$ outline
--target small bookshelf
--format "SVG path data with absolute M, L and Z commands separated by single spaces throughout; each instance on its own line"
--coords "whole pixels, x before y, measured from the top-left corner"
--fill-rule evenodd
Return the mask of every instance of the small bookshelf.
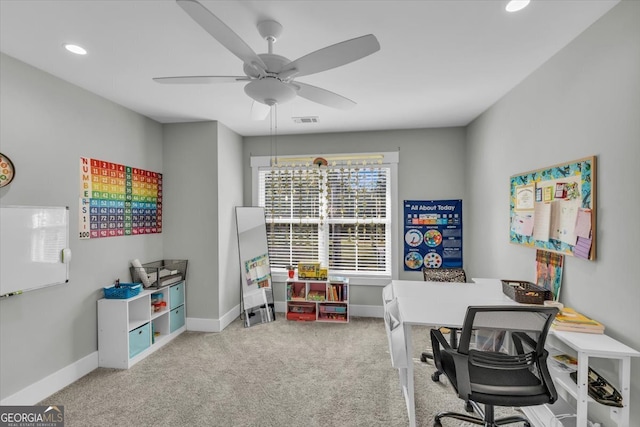
M 295 278 L 286 280 L 286 299 L 287 311 L 286 316 L 288 320 L 303 321 L 313 321 L 339 323 L 349 323 L 349 286 L 347 278 L 335 278 L 330 277 L 327 281 L 301 279 Z

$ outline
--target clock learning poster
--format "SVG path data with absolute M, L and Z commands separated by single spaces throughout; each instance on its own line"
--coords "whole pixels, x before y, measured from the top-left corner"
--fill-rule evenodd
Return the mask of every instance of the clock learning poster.
M 462 268 L 463 264 L 462 253 L 462 200 L 442 200 L 426 201 L 404 200 L 404 271 L 421 271 L 424 266 L 428 268 Z

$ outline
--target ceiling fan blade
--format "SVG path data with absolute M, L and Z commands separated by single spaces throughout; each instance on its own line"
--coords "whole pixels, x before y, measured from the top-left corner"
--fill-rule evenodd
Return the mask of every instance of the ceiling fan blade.
M 286 72 L 294 69 L 298 70 L 296 77 L 313 74 L 347 64 L 367 56 L 379 50 L 380 46 L 378 41 L 374 35 L 370 34 L 329 46 L 306 55 L 288 64 L 283 68 L 282 72 Z
M 251 120 L 263 120 L 267 118 L 271 110 L 271 107 L 265 104 L 255 101 L 253 101 L 251 108 Z
M 312 85 L 302 83 L 295 81 L 293 85 L 300 88 L 297 92 L 298 96 L 305 98 L 311 101 L 331 107 L 344 110 L 352 108 L 357 105 L 354 101 L 332 92 Z
M 196 0 L 176 0 L 179 6 L 194 20 L 204 29 L 232 53 L 242 60 L 246 64 L 256 67 L 261 67 L 263 72 L 267 68 L 262 60 L 240 37 L 223 22 L 205 7 Z
M 173 77 L 157 77 L 152 79 L 156 82 L 163 84 L 198 84 L 221 83 L 229 83 L 241 81 L 248 81 L 253 80 L 246 76 L 177 76 Z

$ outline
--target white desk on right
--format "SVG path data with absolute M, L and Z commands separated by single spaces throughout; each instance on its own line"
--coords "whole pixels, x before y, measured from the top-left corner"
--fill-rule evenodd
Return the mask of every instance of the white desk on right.
M 518 304 L 503 294 L 500 279 L 479 279 L 473 278 L 474 283 L 452 283 L 392 280 L 392 296 L 397 299 L 400 313 L 404 323 L 405 361 L 401 374 L 405 380 L 404 393 L 411 427 L 416 426 L 414 392 L 413 353 L 411 331 L 414 325 L 461 327 L 467 307 L 471 305 L 513 305 Z M 555 387 L 564 390 L 576 400 L 575 410 L 571 407 L 571 413 L 577 413 L 576 426 L 587 427 L 588 403 L 598 404 L 588 396 L 588 372 L 589 358 L 602 358 L 618 360 L 619 381 L 611 381 L 620 392 L 623 398 L 624 408 L 611 407 L 610 414 L 617 427 L 630 427 L 630 379 L 631 357 L 640 357 L 640 353 L 606 335 L 558 331 L 551 330 L 547 339 L 548 343 L 564 351 L 576 353 L 578 360 L 578 385 L 574 384 L 568 375 L 553 375 Z M 553 415 L 545 404 L 541 406 L 521 408 L 536 427 L 548 427 Z
M 604 334 L 595 334 L 560 331 L 556 331 L 552 329 L 547 339 L 547 343 L 562 350 L 567 347 L 577 353 L 578 365 L 578 384 L 575 384 L 568 374 L 558 374 L 552 370 L 555 386 L 564 390 L 577 401 L 576 414 L 576 426 L 587 426 L 588 403 L 598 404 L 588 396 L 588 370 L 590 357 L 618 360 L 618 382 L 611 381 L 620 392 L 623 398 L 623 408 L 610 407 L 610 417 L 618 427 L 630 427 L 630 357 L 640 357 L 640 352 L 635 350 Z M 548 424 L 550 414 L 546 408 L 542 407 L 521 408 L 531 421 L 538 420 L 543 427 Z

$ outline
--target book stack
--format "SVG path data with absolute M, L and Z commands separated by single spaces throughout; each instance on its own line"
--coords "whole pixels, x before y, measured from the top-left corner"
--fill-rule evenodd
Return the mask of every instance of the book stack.
M 573 309 L 565 307 L 556 317 L 553 322 L 552 327 L 554 330 L 600 334 L 603 334 L 605 328 L 603 324 L 584 315 L 577 312 Z

